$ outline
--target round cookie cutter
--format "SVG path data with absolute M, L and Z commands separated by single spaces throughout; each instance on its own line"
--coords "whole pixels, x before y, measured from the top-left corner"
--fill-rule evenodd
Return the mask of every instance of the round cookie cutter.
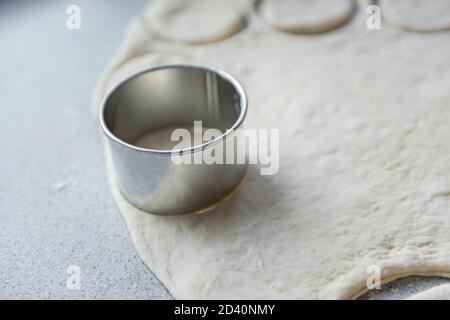
M 112 160 L 115 180 L 122 194 L 132 205 L 146 212 L 162 215 L 173 215 L 203 212 L 213 208 L 222 200 L 230 196 L 240 183 L 246 171 L 246 164 L 204 163 L 182 163 L 173 160 L 179 157 L 194 157 L 206 152 L 211 152 L 211 148 L 223 148 L 228 140 L 237 138 L 236 129 L 242 126 L 247 110 L 248 103 L 246 94 L 241 84 L 229 74 L 217 68 L 208 65 L 192 64 L 172 64 L 155 66 L 135 74 L 122 81 L 106 94 L 102 101 L 100 109 L 100 123 L 106 138 L 106 150 Z M 200 144 L 181 149 L 150 149 L 137 146 L 135 142 L 144 135 L 163 128 L 191 126 L 195 121 L 202 121 L 202 127 L 220 129 L 221 135 Z

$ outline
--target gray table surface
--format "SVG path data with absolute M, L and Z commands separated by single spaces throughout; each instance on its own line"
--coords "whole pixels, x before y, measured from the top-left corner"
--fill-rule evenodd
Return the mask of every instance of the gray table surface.
M 129 20 L 143 9 L 146 0 L 122 1 L 118 0 L 38 1 L 0 1 L 0 228 L 0 299 L 163 299 L 172 297 L 141 260 L 134 247 L 126 227 L 109 193 L 97 125 L 89 108 L 93 87 L 117 48 Z M 411 277 L 383 286 L 383 290 L 365 294 L 364 299 L 383 299 L 402 298 L 448 280 L 437 278 Z M 67 7 L 76 3 L 81 9 L 81 30 L 66 29 Z M 67 287 L 66 282 L 69 276 L 66 269 L 71 265 L 80 266 L 81 288 L 75 291 Z

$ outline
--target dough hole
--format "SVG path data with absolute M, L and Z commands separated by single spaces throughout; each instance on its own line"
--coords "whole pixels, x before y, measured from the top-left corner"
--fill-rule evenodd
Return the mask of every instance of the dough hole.
M 310 34 L 326 32 L 337 28 L 347 23 L 353 15 L 354 9 L 354 2 L 351 0 L 337 0 L 333 1 L 325 0 L 266 0 L 261 5 L 261 14 L 263 18 L 276 28 L 286 32 L 300 34 Z
M 381 0 L 380 3 L 382 15 L 389 23 L 405 30 L 420 32 L 433 32 L 450 30 L 450 1 L 446 0 L 436 0 L 432 1 L 428 0 Z
M 196 0 L 184 1 L 186 0 L 161 0 L 153 2 L 146 16 L 147 24 L 155 34 L 161 38 L 172 41 L 190 44 L 204 44 L 222 41 L 232 36 L 244 28 L 245 24 L 245 13 L 251 3 L 244 1 Z

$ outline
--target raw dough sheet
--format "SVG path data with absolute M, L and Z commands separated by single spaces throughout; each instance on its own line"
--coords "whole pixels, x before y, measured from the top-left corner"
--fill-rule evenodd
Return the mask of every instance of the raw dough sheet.
M 210 213 L 166 218 L 145 213 L 132 207 L 122 198 L 115 185 L 109 158 L 107 164 L 113 196 L 127 224 L 139 254 L 175 298 L 190 299 L 254 298 L 259 299 L 351 299 L 366 291 L 367 269 L 374 264 L 380 268 L 383 283 L 405 275 L 450 275 L 450 32 L 419 34 L 398 29 L 383 21 L 381 30 L 367 30 L 365 10 L 358 10 L 349 23 L 339 29 L 317 35 L 299 35 L 281 32 L 246 5 L 238 13 L 246 19 L 245 27 L 223 39 L 215 34 L 207 44 L 191 44 L 161 38 L 151 27 L 152 8 L 132 22 L 121 47 L 95 94 L 94 104 L 97 108 L 100 97 L 119 80 L 141 69 L 160 63 L 187 62 L 212 64 L 231 73 L 242 82 L 249 96 L 249 111 L 245 126 L 249 128 L 280 128 L 280 171 L 274 176 L 260 176 L 258 168 L 252 166 L 238 194 Z

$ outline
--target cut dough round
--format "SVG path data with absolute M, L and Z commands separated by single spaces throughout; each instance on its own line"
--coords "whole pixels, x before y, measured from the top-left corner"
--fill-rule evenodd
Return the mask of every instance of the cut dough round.
M 429 32 L 450 30 L 450 0 L 444 0 L 382 0 L 380 2 L 382 15 L 391 24 L 406 30 L 421 32 Z
M 337 0 L 333 1 L 325 0 L 266 0 L 262 5 L 261 12 L 262 16 L 272 25 L 276 28 L 286 32 L 297 33 L 319 33 L 329 31 L 337 28 L 348 22 L 352 15 L 354 10 L 354 2 L 351 0 Z
M 189 1 L 181 0 L 160 0 L 153 4 L 146 16 L 148 24 L 155 33 L 162 38 L 173 41 L 192 44 L 204 44 L 223 40 L 238 32 L 242 28 L 244 21 L 244 6 L 240 6 L 234 1 L 206 0 L 193 0 Z

